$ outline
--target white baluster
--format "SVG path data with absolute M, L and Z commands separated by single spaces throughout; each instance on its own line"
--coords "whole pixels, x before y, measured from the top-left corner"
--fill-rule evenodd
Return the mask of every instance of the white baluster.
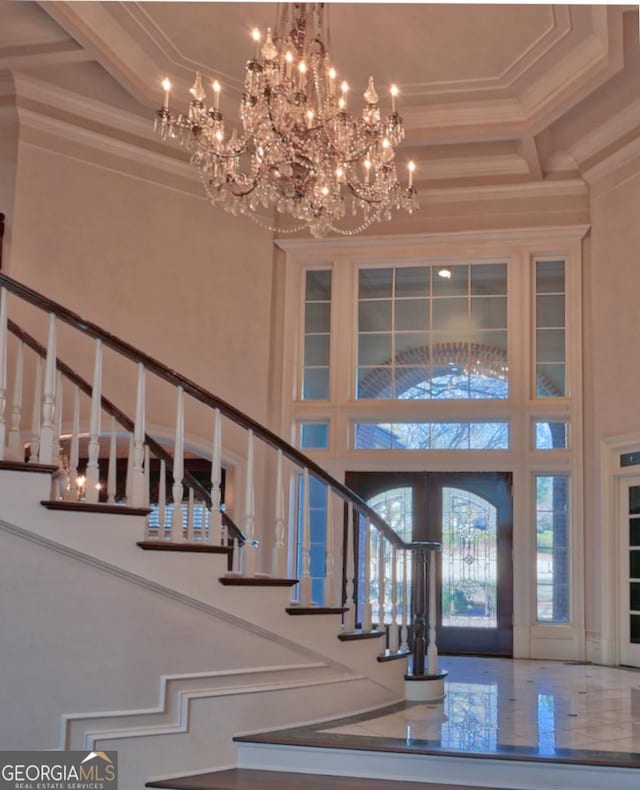
M 389 650 L 392 652 L 397 652 L 399 648 L 399 631 L 397 619 L 398 615 L 398 553 L 395 545 L 391 545 L 391 620 L 389 632 Z
M 385 554 L 386 542 L 382 533 L 378 531 L 378 620 L 378 630 L 384 630 L 385 626 L 386 579 L 385 568 Z
M 302 563 L 299 590 L 299 602 L 301 606 L 306 607 L 311 606 L 311 585 L 310 562 L 310 478 L 308 469 L 305 467 L 303 475 L 302 529 L 302 536 L 301 559 Z
M 7 367 L 8 345 L 7 316 L 7 292 L 5 288 L 1 288 L 0 291 L 0 460 L 4 460 L 5 456 L 6 434 L 5 420 L 4 415 L 6 399 L 7 385 Z
M 139 362 L 138 367 L 134 431 L 133 471 L 132 476 L 132 499 L 131 503 L 133 507 L 142 507 L 144 503 L 144 447 L 145 425 L 145 370 L 143 365 Z
M 254 576 L 256 572 L 257 560 L 257 543 L 255 539 L 255 511 L 254 488 L 254 438 L 253 431 L 249 429 L 248 434 L 247 459 L 245 485 L 244 516 L 244 531 L 246 538 L 246 542 L 243 548 L 244 560 L 244 573 L 248 576 Z
M 405 548 L 402 553 L 402 565 L 403 569 L 402 578 L 402 588 L 403 592 L 402 599 L 403 601 L 401 617 L 401 636 L 400 651 L 408 651 L 408 627 L 410 603 L 409 600 L 408 565 L 408 552 Z
M 348 609 L 344 616 L 344 630 L 350 632 L 355 630 L 356 616 L 356 606 L 354 597 L 355 587 L 354 581 L 355 573 L 355 561 L 353 539 L 355 532 L 355 519 L 359 517 L 352 505 L 349 505 L 346 535 L 346 566 L 345 570 L 346 574 L 345 585 L 345 605 Z
M 127 463 L 126 469 L 125 488 L 125 497 L 126 503 L 130 506 L 132 502 L 133 472 L 134 442 L 134 438 L 132 433 L 128 433 L 128 438 Z
M 149 446 L 145 444 L 144 449 L 144 496 L 143 505 L 145 508 L 149 508 L 151 499 L 150 487 L 151 487 L 150 451 Z
M 38 461 L 43 464 L 52 464 L 54 459 L 54 431 L 56 372 L 56 332 L 55 315 L 50 313 L 47 351 L 45 367 L 42 414 L 42 424 L 40 432 L 40 439 Z
M 362 565 L 363 565 L 363 608 L 361 616 L 361 620 L 362 630 L 369 631 L 372 629 L 371 583 L 371 527 L 369 519 L 365 518 L 363 541 L 364 553 Z
M 63 378 L 62 373 L 58 371 L 56 379 L 56 402 L 55 425 L 54 452 L 54 461 L 58 466 L 58 470 L 53 477 L 51 498 L 55 500 L 60 499 L 64 499 L 68 491 L 69 477 L 68 470 L 61 443 L 62 427 L 63 395 Z
M 429 594 L 428 615 L 428 642 L 427 653 L 428 675 L 435 675 L 438 671 L 438 652 L 436 638 L 436 552 L 432 550 L 428 552 L 428 563 L 427 567 Z
M 233 545 L 233 550 L 232 573 L 241 574 L 241 568 L 240 547 L 238 539 L 235 536 L 232 541 Z
M 222 441 L 221 443 L 222 429 L 221 414 L 219 409 L 214 409 L 214 424 L 211 473 L 211 516 L 209 534 L 209 542 L 214 543 L 220 539 L 222 526 L 222 514 L 220 510 L 221 500 L 222 462 Z
M 326 517 L 325 554 L 324 604 L 324 606 L 331 607 L 337 607 L 341 606 L 341 601 L 337 591 L 335 567 L 335 532 L 334 499 L 332 490 L 328 486 L 327 493 Z
M 42 405 L 42 365 L 41 358 L 37 355 L 35 363 L 34 391 L 31 426 L 30 450 L 29 463 L 38 463 L 40 437 L 40 425 Z
M 158 494 L 158 518 L 159 538 L 164 539 L 171 536 L 166 536 L 166 509 L 167 505 L 166 498 L 166 463 L 164 459 L 161 459 L 160 464 L 160 472 Z
M 24 448 L 21 439 L 21 432 L 20 428 L 22 413 L 24 358 L 24 341 L 19 341 L 17 349 L 12 396 L 11 419 L 11 425 L 9 433 L 8 447 L 12 454 L 17 457 L 20 461 L 24 461 Z
M 89 434 L 88 457 L 86 472 L 86 500 L 90 503 L 97 503 L 99 499 L 99 467 L 98 463 L 100 451 L 99 439 L 101 430 L 102 369 L 102 342 L 97 338 L 96 343 L 91 403 Z
M 54 451 L 54 459 L 59 458 L 62 452 L 61 442 L 62 428 L 63 404 L 63 378 L 62 373 L 58 370 L 56 378 L 56 403 L 55 426 Z
M 173 504 L 171 530 L 172 534 L 172 540 L 183 539 L 183 513 L 182 508 L 184 465 L 184 393 L 183 388 L 179 386 L 177 392 L 176 431 L 174 446 L 173 471 L 173 485 L 172 490 Z
M 194 513 L 195 497 L 193 488 L 190 487 L 188 495 L 187 514 L 187 521 L 186 538 L 187 542 L 195 542 L 194 525 Z
M 107 502 L 110 504 L 115 504 L 117 480 L 117 430 L 115 417 L 112 416 L 111 420 L 110 433 L 109 455 L 108 464 L 107 487 Z
M 74 391 L 74 395 L 72 421 L 72 428 L 70 444 L 69 467 L 69 481 L 68 498 L 74 501 L 79 499 L 79 494 L 77 481 L 78 479 L 79 454 L 80 422 L 80 415 L 79 388 L 75 386 Z
M 274 578 L 279 578 L 285 575 L 284 568 L 285 530 L 283 476 L 283 457 L 282 450 L 278 449 L 277 455 L 275 493 L 275 516 L 274 545 L 272 553 L 272 574 Z

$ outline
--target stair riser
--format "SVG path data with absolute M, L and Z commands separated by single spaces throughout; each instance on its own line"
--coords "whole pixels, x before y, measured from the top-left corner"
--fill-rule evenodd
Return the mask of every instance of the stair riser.
M 515 790 L 600 790 L 607 787 L 614 787 L 618 790 L 638 790 L 638 773 L 636 769 L 494 759 L 471 756 L 426 755 L 358 750 L 349 750 L 242 743 L 238 743 L 238 767 L 243 768 L 257 768 L 268 770 L 385 779 L 410 782 L 427 781 L 438 783 Z

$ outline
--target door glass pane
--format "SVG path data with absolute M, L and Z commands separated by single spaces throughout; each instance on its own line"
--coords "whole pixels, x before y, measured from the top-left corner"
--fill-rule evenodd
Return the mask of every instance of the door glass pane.
M 630 585 L 630 596 L 629 607 L 631 611 L 640 612 L 640 582 L 632 582 Z
M 629 515 L 635 515 L 640 514 L 640 486 L 631 486 L 629 489 Z
M 629 545 L 635 547 L 640 547 L 640 519 L 636 518 L 629 518 Z
M 631 614 L 630 617 L 630 642 L 635 644 L 640 643 L 640 615 Z
M 387 522 L 403 541 L 408 542 L 412 541 L 413 527 L 412 519 L 413 515 L 413 492 L 411 487 L 400 487 L 381 492 L 369 499 L 367 504 Z
M 490 502 L 472 493 L 460 489 L 444 487 L 442 491 L 442 625 L 446 627 L 487 628 L 497 628 L 497 510 Z

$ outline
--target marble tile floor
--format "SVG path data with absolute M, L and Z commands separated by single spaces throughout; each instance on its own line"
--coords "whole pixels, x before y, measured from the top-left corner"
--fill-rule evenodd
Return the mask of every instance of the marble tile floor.
M 542 760 L 640 768 L 640 671 L 561 662 L 459 657 L 442 657 L 441 666 L 449 671 L 444 701 L 437 703 L 400 703 L 378 711 L 320 724 L 264 734 L 257 739 L 274 743 L 311 744 L 318 746 L 437 754 L 463 754 L 507 759 Z

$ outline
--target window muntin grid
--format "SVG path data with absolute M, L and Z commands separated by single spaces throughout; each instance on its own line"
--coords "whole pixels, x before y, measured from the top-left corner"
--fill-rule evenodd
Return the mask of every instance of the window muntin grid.
M 564 397 L 566 393 L 566 289 L 565 262 L 561 260 L 535 262 L 535 364 L 536 398 Z
M 305 287 L 304 338 L 302 388 L 302 400 L 324 400 L 329 399 L 330 360 L 331 303 L 332 275 L 331 270 L 308 270 L 306 274 Z
M 505 263 L 434 265 L 358 269 L 357 363 L 356 395 L 358 399 L 479 399 L 508 397 L 507 268 Z

